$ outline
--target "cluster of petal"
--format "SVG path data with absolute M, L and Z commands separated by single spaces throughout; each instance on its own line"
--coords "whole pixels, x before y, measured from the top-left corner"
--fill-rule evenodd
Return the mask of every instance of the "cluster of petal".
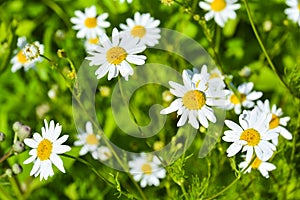
M 289 19 L 294 22 L 298 24 L 300 27 L 300 4 L 298 0 L 286 0 L 286 4 L 290 7 L 288 8 L 286 8 L 285 11 L 284 11 L 288 18 Z

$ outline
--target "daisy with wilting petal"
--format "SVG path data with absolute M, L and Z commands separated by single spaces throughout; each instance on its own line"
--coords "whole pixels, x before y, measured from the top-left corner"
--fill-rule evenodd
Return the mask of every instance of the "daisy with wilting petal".
M 250 164 L 251 161 L 247 160 L 244 161 L 239 164 L 239 168 L 242 168 L 242 171 L 245 170 L 244 174 L 245 173 L 250 173 L 251 171 L 251 169 L 255 169 L 259 170 L 262 175 L 266 178 L 269 178 L 269 172 L 275 170 L 276 168 L 277 167 L 273 164 L 265 161 L 263 161 L 256 157 L 254 161 Z
M 71 20 L 72 23 L 75 24 L 73 27 L 74 30 L 78 30 L 77 35 L 75 35 L 79 38 L 95 38 L 105 32 L 104 28 L 108 28 L 111 24 L 107 21 L 105 21 L 108 17 L 108 13 L 104 13 L 98 16 L 97 15 L 96 6 L 92 6 L 88 8 L 85 8 L 85 13 L 81 12 L 82 11 L 76 10 L 75 13 L 76 17 L 72 17 Z
M 297 0 L 286 0 L 286 4 L 291 8 L 284 9 L 286 10 L 284 11 L 288 18 L 289 19 L 296 23 L 300 26 L 300 2 Z
M 86 121 L 86 128 L 85 132 L 78 134 L 78 136 L 77 136 L 79 140 L 75 141 L 74 145 L 77 146 L 82 146 L 82 147 L 79 153 L 80 156 L 87 154 L 89 151 L 94 159 L 98 159 L 99 158 L 98 155 L 97 150 L 100 140 L 100 135 L 96 134 L 94 134 L 92 124 L 89 120 L 87 123 Z
M 43 58 L 39 57 L 44 53 L 44 46 L 37 41 L 33 42 L 32 44 L 28 44 L 26 40 L 26 37 L 22 37 L 18 38 L 17 47 L 19 48 L 15 51 L 15 55 L 12 59 L 11 62 L 13 66 L 12 67 L 11 72 L 15 72 L 23 67 L 26 71 L 31 68 L 34 67 L 36 62 L 41 62 Z
M 269 100 L 265 100 L 265 102 L 259 101 L 257 103 L 257 107 L 263 112 L 271 113 L 273 115 L 269 124 L 269 128 L 283 136 L 285 139 L 290 140 L 292 139 L 292 134 L 283 126 L 286 126 L 288 121 L 290 120 L 290 117 L 281 117 L 283 114 L 282 109 L 280 108 L 277 109 L 277 106 L 274 104 L 271 109 L 270 107 Z M 277 145 L 278 143 L 278 139 L 277 137 L 272 140 L 273 144 Z
M 205 20 L 208 21 L 213 18 L 214 18 L 215 21 L 219 26 L 224 27 L 225 23 L 229 20 L 227 19 L 235 19 L 236 17 L 235 9 L 236 10 L 240 8 L 240 4 L 236 4 L 237 0 L 205 0 L 205 2 L 203 1 L 199 2 L 200 9 L 201 8 L 205 10 L 208 10 L 209 12 L 205 14 Z
M 230 130 L 225 131 L 222 139 L 227 142 L 232 142 L 232 143 L 227 150 L 227 156 L 230 157 L 236 155 L 240 151 L 246 151 L 246 160 L 251 160 L 254 151 L 256 155 L 260 160 L 268 160 L 276 149 L 275 145 L 274 145 L 268 141 L 276 137 L 278 137 L 278 133 L 274 132 L 273 130 L 269 130 L 269 125 L 271 118 L 271 114 L 261 112 L 256 106 L 252 111 L 244 111 L 239 117 L 240 126 L 234 122 L 229 120 L 225 120 L 225 123 Z
M 143 55 L 135 55 L 145 50 L 146 46 L 138 42 L 138 38 L 133 38 L 127 35 L 120 35 L 117 29 L 114 27 L 112 34 L 112 43 L 105 33 L 102 36 L 103 40 L 101 44 L 93 51 L 89 52 L 90 56 L 85 59 L 92 61 L 90 63 L 91 66 L 95 65 L 99 65 L 99 67 L 95 73 L 98 79 L 103 78 L 108 72 L 108 81 L 115 77 L 117 77 L 119 73 L 127 80 L 129 75 L 133 75 L 133 70 L 129 63 L 139 65 L 143 65 L 147 57 Z
M 52 167 L 53 163 L 61 172 L 66 173 L 61 159 L 57 154 L 62 154 L 67 152 L 72 149 L 67 145 L 61 145 L 68 139 L 69 135 L 64 135 L 59 138 L 62 128 L 58 123 L 55 125 L 53 120 L 51 120 L 49 126 L 46 120 L 44 120 L 45 127 L 42 127 L 41 132 L 42 130 L 42 136 L 38 133 L 34 133 L 32 140 L 28 138 L 24 139 L 24 143 L 32 149 L 28 152 L 31 157 L 24 161 L 24 164 L 27 164 L 33 162 L 34 164 L 32 169 L 30 173 L 30 176 L 34 175 L 36 177 L 40 174 L 40 180 L 44 179 L 47 180 L 49 176 L 53 176 L 54 174 Z
M 160 20 L 156 20 L 152 17 L 151 17 L 149 13 L 143 14 L 138 13 L 140 12 L 136 12 L 133 20 L 129 18 L 126 20 L 127 24 L 128 25 L 122 24 L 120 24 L 121 29 L 123 29 L 123 33 L 125 33 L 131 35 L 131 36 L 139 39 L 141 43 L 142 43 L 148 46 L 153 46 L 157 44 L 161 36 L 160 35 L 160 29 L 156 27 L 160 24 Z
M 230 94 L 228 96 L 227 104 L 225 108 L 228 110 L 230 110 L 234 108 L 234 110 L 236 114 L 240 114 L 242 110 L 242 106 L 246 108 L 250 108 L 254 107 L 255 103 L 253 101 L 257 100 L 258 99 L 264 94 L 261 92 L 252 91 L 254 84 L 251 82 L 247 82 L 249 83 L 244 83 L 239 86 L 238 86 L 237 90 L 239 97 L 237 96 L 232 92 L 230 92 Z
M 194 74 L 192 78 L 197 75 L 197 81 L 196 83 L 191 80 L 191 75 L 188 71 L 184 70 L 182 76 L 184 85 L 179 84 L 175 82 L 170 81 L 169 83 L 171 86 L 170 92 L 178 98 L 172 102 L 170 106 L 164 109 L 159 113 L 164 114 L 168 114 L 177 110 L 177 114 L 181 116 L 176 126 L 183 126 L 188 119 L 188 123 L 192 125 L 195 129 L 199 129 L 199 123 L 207 128 L 209 125 L 209 121 L 213 123 L 217 122 L 213 109 L 209 106 L 219 106 L 224 105 L 225 101 L 225 92 L 222 90 L 214 91 L 216 90 L 211 90 L 208 83 L 209 75 L 207 72 L 207 68 L 204 64 L 202 68 L 200 74 Z
M 154 155 L 152 156 L 147 156 L 144 152 L 143 154 L 142 152 L 140 157 L 136 157 L 132 160 L 128 162 L 128 163 L 130 170 L 130 174 L 132 174 L 135 181 L 140 181 L 140 184 L 142 188 L 146 187 L 147 185 L 152 186 L 152 185 L 157 186 L 159 186 L 160 182 L 159 178 L 160 179 L 163 179 L 166 175 L 166 170 L 161 166 L 161 162 L 158 157 Z

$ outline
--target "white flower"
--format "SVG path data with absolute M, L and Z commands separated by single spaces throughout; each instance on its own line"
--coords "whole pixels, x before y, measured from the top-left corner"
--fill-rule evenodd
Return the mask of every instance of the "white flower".
M 238 92 L 240 97 L 237 97 L 232 91 L 228 97 L 227 104 L 225 108 L 228 110 L 230 110 L 234 108 L 234 110 L 236 114 L 240 114 L 241 112 L 241 107 L 251 108 L 254 107 L 255 103 L 252 101 L 254 101 L 260 98 L 263 94 L 264 93 L 260 92 L 252 91 L 254 84 L 251 82 L 247 82 L 249 83 L 244 83 L 239 86 L 238 85 L 237 92 Z
M 286 10 L 284 11 L 288 18 L 289 19 L 296 23 L 300 26 L 300 4 L 298 0 L 286 0 L 286 4 L 291 8 L 284 9 Z
M 89 151 L 94 159 L 99 159 L 97 150 L 99 145 L 100 139 L 100 135 L 96 134 L 94 134 L 92 124 L 89 120 L 88 122 L 86 122 L 86 131 L 81 133 L 77 136 L 79 140 L 75 141 L 74 144 L 76 146 L 83 146 L 80 151 L 79 154 L 81 156 L 87 154 Z
M 166 175 L 166 170 L 161 166 L 161 162 L 158 157 L 154 155 L 152 156 L 147 156 L 144 152 L 143 154 L 142 152 L 140 157 L 135 157 L 131 162 L 130 160 L 128 164 L 130 168 L 130 173 L 132 174 L 135 181 L 140 181 L 140 185 L 144 188 L 148 185 L 150 186 L 154 185 L 155 186 L 159 186 L 160 182 L 159 178 L 160 179 L 164 178 Z
M 91 51 L 95 50 L 98 45 L 99 45 L 100 41 L 100 36 L 96 36 L 98 37 L 86 39 L 84 43 L 84 45 L 86 49 L 86 51 Z
M 37 41 L 31 44 L 27 44 L 26 37 L 19 37 L 18 40 L 17 45 L 18 49 L 14 51 L 16 55 L 12 58 L 11 62 L 13 65 L 11 71 L 15 72 L 23 67 L 26 71 L 31 68 L 34 67 L 36 62 L 41 62 L 42 60 L 43 59 L 39 56 L 44 53 L 44 46 Z
M 197 75 L 197 79 L 196 83 L 191 80 L 191 76 L 190 72 L 184 70 L 182 76 L 184 85 L 179 84 L 171 81 L 169 83 L 171 86 L 170 92 L 178 98 L 172 102 L 170 106 L 162 110 L 159 114 L 168 114 L 177 110 L 177 114 L 181 116 L 176 126 L 182 126 L 188 121 L 194 128 L 199 129 L 199 123 L 207 128 L 209 125 L 208 121 L 215 123 L 216 119 L 213 109 L 208 106 L 220 106 L 224 105 L 225 101 L 225 92 L 222 90 L 215 90 L 210 88 L 208 82 L 209 78 L 209 74 L 207 72 L 207 68 L 204 64 L 202 68 L 200 74 L 194 74 L 192 79 Z
M 100 146 L 97 150 L 97 152 L 99 160 L 104 161 L 105 161 L 112 157 L 112 154 L 109 148 L 105 146 Z
M 269 174 L 268 172 L 276 169 L 276 166 L 271 163 L 264 161 L 263 161 L 256 157 L 255 159 L 249 167 L 249 165 L 251 161 L 247 160 L 244 161 L 239 164 L 239 167 L 242 168 L 242 171 L 245 170 L 244 174 L 245 173 L 250 173 L 251 171 L 251 169 L 258 169 L 262 175 L 266 178 L 269 178 Z
M 127 3 L 130 3 L 128 4 L 132 3 L 133 0 L 127 0 Z M 120 3 L 124 3 L 126 1 L 124 0 L 120 0 Z
M 129 63 L 132 63 L 138 65 L 143 65 L 147 57 L 143 55 L 135 55 L 141 52 L 146 49 L 145 45 L 138 43 L 138 38 L 133 38 L 127 35 L 120 35 L 117 29 L 114 27 L 112 34 L 112 43 L 109 39 L 106 34 L 102 35 L 103 40 L 101 44 L 93 51 L 89 52 L 90 56 L 85 59 L 91 60 L 90 65 L 99 65 L 99 67 L 95 73 L 98 79 L 102 78 L 104 76 L 108 73 L 108 80 L 118 76 L 119 71 L 123 77 L 127 80 L 129 75 L 133 75 L 133 70 Z
M 57 154 L 62 154 L 71 150 L 71 148 L 67 145 L 61 145 L 68 139 L 69 135 L 64 135 L 59 138 L 62 128 L 58 123 L 55 125 L 53 120 L 51 120 L 49 126 L 46 120 L 44 120 L 45 126 L 41 128 L 42 134 L 41 136 L 39 133 L 34 133 L 32 140 L 28 138 L 24 139 L 24 143 L 32 149 L 28 152 L 31 157 L 24 161 L 24 164 L 27 164 L 33 162 L 34 164 L 32 169 L 30 173 L 30 176 L 34 175 L 36 177 L 40 174 L 40 180 L 44 179 L 47 180 L 47 178 L 53 176 L 54 174 L 52 167 L 53 163 L 61 172 L 66 173 L 61 159 Z
M 231 129 L 226 131 L 225 131 L 222 139 L 227 142 L 232 142 L 232 143 L 227 150 L 228 157 L 235 156 L 242 148 L 242 152 L 247 151 L 246 160 L 251 160 L 254 150 L 257 157 L 262 160 L 268 160 L 276 149 L 275 145 L 274 145 L 268 141 L 278 136 L 278 134 L 272 130 L 269 130 L 269 123 L 273 115 L 261 112 L 256 106 L 252 111 L 244 111 L 239 117 L 239 125 L 234 122 L 229 120 L 225 120 L 225 124 Z
M 208 10 L 209 12 L 205 14 L 205 20 L 208 21 L 213 18 L 214 18 L 215 21 L 219 26 L 224 27 L 225 23 L 229 20 L 227 19 L 235 19 L 236 17 L 235 9 L 236 10 L 240 8 L 240 4 L 236 4 L 237 0 L 205 0 L 206 2 L 203 1 L 199 2 L 200 9 L 201 8 L 205 10 Z
M 136 12 L 134 16 L 134 20 L 133 20 L 129 18 L 126 20 L 127 24 L 128 25 L 122 24 L 120 24 L 121 29 L 123 29 L 123 33 L 125 33 L 131 35 L 131 36 L 139 39 L 141 43 L 142 43 L 149 46 L 153 46 L 157 44 L 161 36 L 160 35 L 160 29 L 156 27 L 160 24 L 160 20 L 156 20 L 152 17 L 151 17 L 149 13 L 143 14 L 142 15 L 138 12 Z
M 74 30 L 78 30 L 77 37 L 80 38 L 85 38 L 83 37 L 90 38 L 95 38 L 105 32 L 104 28 L 110 27 L 110 23 L 108 21 L 104 21 L 108 18 L 108 13 L 104 13 L 98 16 L 97 15 L 96 6 L 92 6 L 88 8 L 85 8 L 85 13 L 81 12 L 82 11 L 76 10 L 75 13 L 76 17 L 72 17 L 71 20 L 72 23 L 75 24 L 73 27 Z
M 290 140 L 292 139 L 292 134 L 283 126 L 286 126 L 288 121 L 290 120 L 290 117 L 281 117 L 283 114 L 282 109 L 280 108 L 277 109 L 276 105 L 274 104 L 271 109 L 270 107 L 269 100 L 265 100 L 265 102 L 259 101 L 257 102 L 257 106 L 261 111 L 262 112 L 271 113 L 272 115 L 271 121 L 270 121 L 269 125 L 269 129 L 272 129 L 273 131 L 278 133 L 284 137 L 285 139 Z M 277 145 L 278 143 L 278 139 L 277 137 L 272 140 L 273 144 Z

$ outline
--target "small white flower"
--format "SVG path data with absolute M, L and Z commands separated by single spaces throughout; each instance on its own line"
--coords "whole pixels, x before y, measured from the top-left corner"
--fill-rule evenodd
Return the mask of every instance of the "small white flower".
M 31 157 L 24 161 L 24 164 L 27 164 L 33 162 L 34 164 L 32 169 L 30 173 L 30 176 L 34 175 L 36 177 L 40 174 L 40 180 L 44 179 L 47 180 L 47 178 L 53 176 L 54 174 L 52 167 L 53 163 L 61 172 L 66 173 L 61 159 L 57 154 L 62 154 L 71 150 L 71 148 L 67 145 L 61 145 L 68 139 L 69 135 L 64 135 L 59 138 L 62 128 L 58 123 L 55 125 L 53 120 L 51 120 L 49 126 L 46 120 L 44 120 L 45 126 L 41 128 L 42 134 L 41 136 L 39 133 L 34 133 L 32 140 L 28 138 L 24 139 L 24 143 L 32 149 L 28 152 Z
M 184 85 L 179 84 L 171 81 L 169 83 L 171 86 L 170 92 L 178 98 L 172 102 L 170 106 L 162 110 L 159 114 L 168 114 L 177 110 L 177 114 L 181 116 L 176 126 L 182 126 L 188 121 L 195 129 L 199 129 L 199 123 L 207 128 L 209 125 L 208 121 L 215 123 L 216 119 L 213 109 L 208 106 L 220 106 L 224 105 L 225 101 L 225 92 L 222 90 L 215 90 L 210 88 L 208 82 L 210 76 L 207 72 L 207 68 L 204 64 L 202 68 L 200 74 L 193 74 L 192 80 L 197 76 L 196 81 L 191 80 L 191 73 L 185 70 L 183 72 L 182 76 Z
M 290 117 L 281 117 L 283 114 L 282 109 L 280 108 L 277 109 L 276 105 L 274 104 L 271 109 L 270 107 L 269 100 L 265 100 L 265 102 L 259 101 L 257 102 L 257 106 L 261 111 L 262 112 L 271 113 L 272 115 L 271 121 L 270 121 L 269 125 L 269 129 L 272 129 L 273 131 L 278 133 L 284 137 L 285 139 L 290 140 L 292 139 L 292 134 L 283 126 L 286 126 L 288 121 L 290 120 Z M 273 144 L 277 145 L 278 143 L 278 139 L 277 137 L 272 140 Z
M 247 82 L 249 83 L 244 83 L 239 86 L 238 85 L 237 92 L 238 92 L 240 97 L 237 97 L 232 91 L 228 97 L 227 104 L 225 108 L 228 110 L 230 110 L 234 108 L 234 110 L 236 114 L 240 114 L 242 110 L 242 106 L 246 108 L 250 108 L 254 107 L 255 103 L 252 101 L 254 101 L 260 98 L 263 94 L 264 93 L 260 92 L 252 91 L 254 84 L 251 82 Z
M 286 0 L 286 4 L 291 8 L 284 9 L 286 10 L 284 11 L 288 18 L 289 19 L 296 23 L 300 26 L 300 2 L 297 0 Z
M 255 159 L 249 167 L 249 165 L 251 161 L 247 160 L 244 161 L 239 164 L 239 168 L 243 168 L 241 169 L 246 171 L 243 173 L 250 173 L 251 171 L 251 169 L 258 169 L 262 175 L 266 178 L 269 178 L 269 171 L 275 170 L 276 168 L 277 167 L 273 164 L 265 161 L 263 161 L 256 157 Z
M 98 37 L 86 39 L 84 43 L 84 45 L 86 49 L 86 51 L 91 51 L 95 50 L 98 45 L 99 45 L 100 41 L 100 36 L 96 36 Z
M 133 176 L 134 180 L 138 182 L 139 181 L 142 188 L 146 187 L 147 185 L 152 186 L 152 185 L 157 186 L 159 186 L 160 182 L 159 178 L 160 179 L 163 179 L 166 175 L 166 170 L 161 166 L 161 162 L 158 157 L 154 155 L 152 156 L 147 156 L 144 152 L 143 154 L 142 152 L 140 157 L 135 157 L 131 162 L 130 160 L 128 164 L 130 168 L 130 172 Z
M 123 2 L 127 1 L 127 3 L 131 4 L 133 0 L 120 0 L 120 3 L 125 3 Z
M 91 66 L 95 65 L 99 65 L 99 67 L 95 73 L 98 79 L 103 78 L 108 72 L 108 80 L 117 77 L 120 72 L 123 77 L 127 80 L 129 75 L 133 75 L 133 70 L 129 63 L 132 63 L 138 65 L 143 65 L 147 57 L 143 55 L 135 55 L 145 50 L 146 46 L 138 42 L 138 38 L 133 38 L 127 35 L 120 35 L 117 29 L 114 27 L 112 34 L 112 43 L 105 33 L 102 36 L 103 40 L 101 44 L 93 51 L 89 52 L 90 56 L 86 57 L 86 59 L 91 61 L 90 64 Z
M 11 62 L 13 65 L 11 71 L 15 72 L 23 67 L 26 71 L 31 68 L 34 67 L 36 62 L 41 62 L 42 60 L 43 59 L 39 56 L 44 53 L 44 46 L 37 41 L 31 44 L 27 44 L 26 37 L 19 37 L 18 40 L 17 45 L 18 49 L 14 51 L 16 55 L 12 58 Z
M 100 135 L 96 134 L 94 134 L 92 124 L 89 120 L 88 122 L 86 122 L 86 131 L 81 133 L 77 136 L 79 140 L 75 141 L 74 144 L 76 146 L 83 146 L 80 151 L 79 154 L 81 156 L 87 154 L 89 151 L 94 159 L 99 159 L 97 150 L 99 145 L 100 139 Z
M 111 24 L 107 21 L 105 21 L 108 17 L 108 13 L 104 13 L 98 16 L 97 15 L 96 6 L 92 6 L 88 8 L 85 8 L 85 13 L 81 12 L 82 11 L 76 10 L 75 13 L 76 17 L 72 17 L 71 20 L 72 23 L 75 24 L 73 27 L 74 30 L 78 30 L 78 32 L 76 36 L 79 38 L 83 38 L 85 37 L 89 39 L 90 38 L 95 38 L 105 32 L 104 28 L 108 28 Z
M 209 12 L 205 14 L 205 20 L 208 21 L 213 18 L 214 18 L 215 21 L 219 26 L 224 27 L 225 23 L 229 20 L 227 19 L 235 19 L 236 17 L 235 9 L 236 10 L 240 8 L 240 4 L 236 4 L 237 0 L 205 0 L 206 2 L 203 1 L 199 2 L 200 9 L 201 8 L 205 10 L 208 10 Z
M 97 150 L 99 160 L 104 161 L 105 161 L 112 157 L 112 154 L 109 148 L 105 146 L 100 146 Z
M 133 20 L 129 18 L 126 20 L 127 24 L 128 25 L 122 24 L 120 24 L 121 29 L 123 29 L 123 33 L 131 35 L 133 37 L 138 38 L 140 42 L 148 46 L 153 46 L 157 44 L 158 44 L 158 40 L 160 39 L 160 29 L 156 27 L 160 24 L 160 20 L 156 20 L 152 17 L 151 17 L 149 13 L 143 14 L 138 13 L 140 12 L 136 12 Z
M 262 160 L 268 160 L 276 149 L 275 145 L 274 145 L 268 141 L 278 136 L 278 134 L 272 130 L 269 129 L 269 123 L 273 115 L 261 112 L 256 106 L 252 111 L 244 111 L 239 117 L 240 126 L 234 122 L 229 120 L 225 120 L 225 124 L 231 129 L 226 131 L 225 131 L 222 139 L 227 142 L 232 142 L 232 143 L 227 150 L 228 157 L 236 155 L 240 150 L 247 151 L 246 160 L 250 160 L 253 155 L 253 151 L 255 151 L 257 157 Z

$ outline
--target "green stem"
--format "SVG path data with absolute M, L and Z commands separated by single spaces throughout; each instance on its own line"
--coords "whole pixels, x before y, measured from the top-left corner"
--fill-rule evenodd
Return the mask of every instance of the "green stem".
M 12 153 L 13 152 L 12 149 L 12 147 L 9 151 L 0 158 L 0 163 L 1 163 L 7 159 Z
M 248 4 L 248 0 L 244 0 L 245 7 L 247 12 L 248 16 L 252 29 L 259 44 L 271 68 L 275 73 L 278 77 L 283 85 L 289 90 L 290 90 L 287 84 L 283 79 L 279 73 L 278 72 L 271 59 L 261 39 L 254 23 L 254 21 Z
M 18 200 L 22 200 L 24 199 L 23 195 L 21 191 L 20 184 L 19 186 L 17 179 L 16 181 L 16 177 L 13 176 L 9 178 L 10 183 L 15 194 Z
M 0 199 L 5 200 L 14 200 L 5 189 L 4 190 L 1 184 L 0 185 Z

